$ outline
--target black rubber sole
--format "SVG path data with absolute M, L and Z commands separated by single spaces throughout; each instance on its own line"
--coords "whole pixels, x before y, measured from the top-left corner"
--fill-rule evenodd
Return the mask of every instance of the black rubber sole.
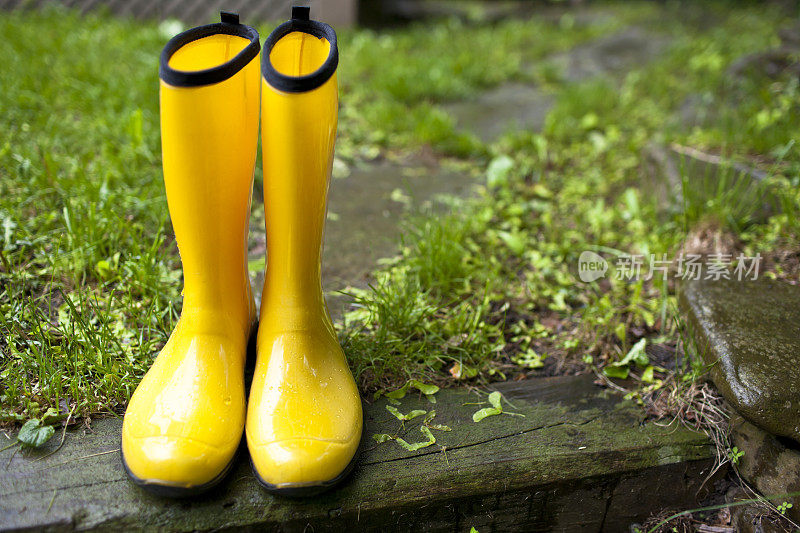
M 239 456 L 240 447 L 226 466 L 223 471 L 210 481 L 200 485 L 185 487 L 160 484 L 139 478 L 132 473 L 125 460 L 124 454 L 121 453 L 122 463 L 128 477 L 137 486 L 150 493 L 160 497 L 178 499 L 197 496 L 206 492 L 212 489 L 221 483 L 231 471 Z
M 258 483 L 268 492 L 275 495 L 292 498 L 302 498 L 316 496 L 332 488 L 341 482 L 351 473 L 355 466 L 360 451 L 357 451 L 344 470 L 344 471 L 331 480 L 317 483 L 305 483 L 274 485 L 265 481 L 259 474 L 254 465 L 251 457 L 250 462 L 252 471 Z

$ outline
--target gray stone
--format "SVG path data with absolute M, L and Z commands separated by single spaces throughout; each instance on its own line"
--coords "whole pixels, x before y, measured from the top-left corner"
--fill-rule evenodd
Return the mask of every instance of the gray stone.
M 482 531 L 622 531 L 663 508 L 682 509 L 696 505 L 697 493 L 714 462 L 712 446 L 704 436 L 681 427 L 665 427 L 644 421 L 642 409 L 612 392 L 593 385 L 591 376 L 538 379 L 497 385 L 508 401 L 506 409 L 525 416 L 496 415 L 474 424 L 471 417 L 482 397 L 464 389 L 440 391 L 436 405 L 410 394 L 398 408 L 405 413 L 412 409 L 437 410 L 435 422 L 451 426 L 452 432 L 436 431 L 437 444 L 410 453 L 391 441 L 377 445 L 371 437 L 375 433 L 401 434 L 410 442 L 422 439 L 417 418 L 404 427 L 386 410 L 383 398 L 366 407 L 366 423 L 361 456 L 354 472 L 338 489 L 314 498 L 297 500 L 272 497 L 260 489 L 249 468 L 245 449 L 231 475 L 209 495 L 180 502 L 156 498 L 129 484 L 119 460 L 120 422 L 117 418 L 94 421 L 91 430 L 68 431 L 64 446 L 54 454 L 18 452 L 14 448 L 0 451 L 0 530 L 90 530 L 155 529 L 170 531 L 246 529 L 274 531 L 464 531 L 473 526 Z M 51 451 L 57 444 L 59 434 L 48 445 Z
M 443 107 L 454 117 L 457 126 L 472 133 L 485 142 L 494 141 L 506 132 L 523 130 L 536 132 L 542 130 L 546 117 L 556 100 L 554 95 L 536 86 L 512 82 L 488 90 L 474 98 L 447 104 Z M 546 60 L 562 71 L 564 80 L 571 83 L 602 75 L 618 76 L 656 57 L 666 47 L 667 39 L 635 27 L 579 46 L 567 52 L 557 54 Z M 524 69 L 533 70 L 535 65 L 526 65 Z
M 621 75 L 632 69 L 643 66 L 663 52 L 669 41 L 665 36 L 648 32 L 641 28 L 631 27 L 617 33 L 578 46 L 567 52 L 556 55 L 549 60 L 562 70 L 564 79 L 569 82 L 579 82 L 593 77 L 609 75 Z
M 747 76 L 759 76 L 773 79 L 783 75 L 790 75 L 795 76 L 800 75 L 800 61 L 798 61 L 798 53 L 800 53 L 800 25 L 796 24 L 777 30 L 781 42 L 780 46 L 774 49 L 746 55 L 739 58 L 728 68 L 727 74 L 734 79 Z
M 433 162 L 427 165 L 411 160 L 395 162 L 383 160 L 354 167 L 346 177 L 332 179 L 330 189 L 329 218 L 326 223 L 323 262 L 323 273 L 326 291 L 338 290 L 350 285 L 360 285 L 366 281 L 366 277 L 375 267 L 378 259 L 395 254 L 402 229 L 401 221 L 404 215 L 426 208 L 435 202 L 438 196 L 468 196 L 476 183 L 470 176 Z
M 730 515 L 731 533 L 766 533 L 763 526 L 765 511 L 765 506 L 753 503 L 744 504 L 736 502 L 741 502 L 752 499 L 753 495 L 748 493 L 740 486 L 735 486 L 728 490 L 725 500 L 727 504 L 734 504 L 729 509 Z
M 740 416 L 733 416 L 730 423 L 732 442 L 743 454 L 738 462 L 738 473 L 765 497 L 775 496 L 800 492 L 800 447 L 795 442 L 777 437 L 750 423 Z M 770 500 L 776 506 L 785 501 L 792 504 L 785 515 L 796 522 L 800 520 L 800 496 Z M 741 518 L 743 522 L 753 523 L 755 512 Z
M 434 206 L 442 206 L 436 201 L 439 196 L 468 196 L 477 182 L 467 174 L 446 167 L 433 160 L 422 163 L 418 154 L 399 161 L 380 160 L 361 164 L 350 169 L 341 177 L 332 178 L 330 186 L 328 216 L 325 227 L 322 269 L 324 288 L 333 319 L 340 318 L 349 299 L 337 293 L 349 286 L 365 287 L 370 273 L 377 267 L 377 260 L 395 255 L 402 228 L 400 221 L 405 215 Z M 251 226 L 250 258 L 255 260 L 265 254 L 265 229 L 255 220 Z M 258 306 L 263 285 L 263 271 L 252 279 Z
M 541 130 L 547 115 L 555 101 L 555 97 L 534 86 L 517 83 L 509 83 L 484 92 L 474 99 L 447 104 L 445 108 L 454 118 L 458 127 L 469 131 L 485 142 L 493 141 L 505 132 L 522 130 L 537 131 Z
M 758 281 L 690 281 L 683 286 L 680 297 L 681 306 L 697 349 L 710 369 L 711 378 L 726 400 L 745 418 L 771 433 L 800 440 L 800 287 L 779 281 L 762 279 Z

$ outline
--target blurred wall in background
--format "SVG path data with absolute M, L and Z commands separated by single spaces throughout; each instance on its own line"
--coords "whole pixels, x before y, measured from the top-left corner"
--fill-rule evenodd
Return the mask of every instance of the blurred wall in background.
M 307 5 L 312 7 L 312 17 L 335 26 L 347 26 L 356 24 L 359 0 L 0 0 L 0 9 L 15 9 L 38 8 L 49 3 L 55 3 L 85 11 L 100 9 L 106 9 L 115 14 L 146 19 L 160 19 L 175 18 L 190 24 L 204 24 L 217 20 L 221 9 L 240 13 L 243 22 L 251 24 L 267 21 L 279 21 L 289 19 L 291 5 Z

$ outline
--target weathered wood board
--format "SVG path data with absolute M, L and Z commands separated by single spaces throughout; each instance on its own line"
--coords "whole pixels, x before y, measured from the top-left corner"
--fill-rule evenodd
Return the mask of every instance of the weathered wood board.
M 242 529 L 285 531 L 421 531 L 508 531 L 622 531 L 663 508 L 683 508 L 694 505 L 697 492 L 713 463 L 712 448 L 704 436 L 679 427 L 644 423 L 641 410 L 618 395 L 593 385 L 591 376 L 538 379 L 497 385 L 510 403 L 505 409 L 525 416 L 496 415 L 475 424 L 471 416 L 480 406 L 463 404 L 486 398 L 464 389 L 439 391 L 436 405 L 414 394 L 402 400 L 399 410 L 406 413 L 412 409 L 437 410 L 434 422 L 451 426 L 452 432 L 436 431 L 437 444 L 410 453 L 392 441 L 377 445 L 370 436 L 376 433 L 396 434 L 402 425 L 385 408 L 385 398 L 366 406 L 366 425 L 361 458 L 353 474 L 337 490 L 304 501 L 277 498 L 262 492 L 250 471 L 245 449 L 230 477 L 211 494 L 194 500 L 172 501 L 151 496 L 128 482 L 119 458 L 120 419 L 93 421 L 91 430 L 68 431 L 65 445 L 56 453 L 40 460 L 47 450 L 31 454 L 9 449 L 0 452 L 0 530 L 86 530 L 159 529 L 172 531 Z M 424 440 L 418 428 L 422 416 L 400 430 L 408 442 Z M 56 447 L 60 435 L 48 446 Z

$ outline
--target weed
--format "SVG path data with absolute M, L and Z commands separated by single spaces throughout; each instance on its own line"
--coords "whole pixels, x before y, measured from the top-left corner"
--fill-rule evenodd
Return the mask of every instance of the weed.
M 363 29 L 341 32 L 341 106 L 337 158 L 345 164 L 429 145 L 436 153 L 460 157 L 462 167 L 487 177 L 483 193 L 405 222 L 398 254 L 376 273 L 370 288 L 349 290 L 356 302 L 342 323 L 341 339 L 362 389 L 374 391 L 416 380 L 437 384 L 485 381 L 530 375 L 608 368 L 643 384 L 638 398 L 650 398 L 669 384 L 669 376 L 642 346 L 677 346 L 674 281 L 656 278 L 626 279 L 613 264 L 604 279 L 583 284 L 575 269 L 581 251 L 592 250 L 612 260 L 636 253 L 657 257 L 680 250 L 688 234 L 712 219 L 742 252 L 763 253 L 769 260 L 769 276 L 796 279 L 800 202 L 799 104 L 797 80 L 786 74 L 769 80 L 757 72 L 729 72 L 740 57 L 774 47 L 781 14 L 770 6 L 694 6 L 612 3 L 601 6 L 615 16 L 553 21 L 544 18 L 469 25 L 455 20 L 378 32 Z M 41 11 L 0 14 L 0 55 L 5 59 L 0 122 L 0 422 L 21 423 L 54 410 L 61 416 L 119 412 L 170 332 L 181 310 L 179 260 L 170 229 L 160 170 L 156 59 L 165 40 L 158 25 L 50 7 Z M 510 132 L 490 145 L 458 129 L 441 105 L 508 81 L 544 84 L 557 98 L 541 132 Z M 536 62 L 634 22 L 671 39 L 664 55 L 616 80 L 604 78 L 571 83 Z M 718 177 L 698 180 L 684 174 L 683 202 L 660 203 L 641 183 L 643 149 L 652 143 L 687 147 L 732 162 Z M 740 164 L 766 175 L 757 186 L 737 171 Z M 693 382 L 696 369 L 681 366 L 675 385 Z M 710 9 L 718 23 L 710 27 L 698 23 Z M 761 215 L 762 198 L 769 198 L 770 210 Z

